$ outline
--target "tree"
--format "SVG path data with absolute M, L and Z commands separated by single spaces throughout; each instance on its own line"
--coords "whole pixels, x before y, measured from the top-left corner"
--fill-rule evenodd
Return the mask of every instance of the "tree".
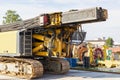
M 22 20 L 19 15 L 20 14 L 15 13 L 17 12 L 12 10 L 7 10 L 7 12 L 6 12 L 4 17 L 3 18 L 3 24 L 7 24 L 16 22 L 17 21 L 21 21 Z
M 113 39 L 109 37 L 106 41 L 106 45 L 109 47 L 112 47 L 114 43 Z

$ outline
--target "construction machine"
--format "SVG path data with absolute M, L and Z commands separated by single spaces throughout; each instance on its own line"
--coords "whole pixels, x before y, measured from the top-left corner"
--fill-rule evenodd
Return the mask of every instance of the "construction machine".
M 104 21 L 107 19 L 107 10 L 100 7 L 96 7 L 94 8 L 79 10 L 73 10 L 65 12 L 45 13 L 38 16 L 34 18 L 10 24 L 2 25 L 0 27 L 0 74 L 8 75 L 17 77 L 26 78 L 35 78 L 43 76 L 43 72 L 47 72 L 51 73 L 60 74 L 65 73 L 69 71 L 69 63 L 61 57 L 66 57 L 70 55 L 70 44 L 74 43 L 79 44 L 84 40 L 84 35 L 78 30 L 80 26 L 80 24 L 85 23 L 97 22 Z M 74 36 L 71 35 L 75 34 L 74 35 Z
M 120 66 L 119 60 L 114 60 L 114 57 L 111 50 L 108 50 L 108 46 L 106 45 L 101 46 L 103 47 L 98 47 L 98 46 L 93 48 L 92 50 L 92 46 L 90 45 L 93 45 L 89 43 L 88 46 L 88 51 L 90 59 L 90 65 L 93 66 L 98 66 L 98 68 L 104 68 L 102 67 L 107 68 L 115 68 L 116 66 L 116 68 Z

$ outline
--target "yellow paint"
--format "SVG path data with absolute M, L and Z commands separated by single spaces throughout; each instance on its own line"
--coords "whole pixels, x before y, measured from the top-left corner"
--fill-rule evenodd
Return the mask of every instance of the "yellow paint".
M 33 34 L 33 38 L 43 41 L 44 41 L 44 46 L 48 47 L 48 45 L 50 40 L 51 39 L 42 35 L 37 34 Z
M 33 38 L 44 41 L 44 39 L 45 37 L 41 35 L 35 34 L 33 34 Z
M 17 47 L 17 43 L 18 45 L 17 38 L 17 32 L 19 31 L 10 31 L 8 32 L 1 32 L 0 35 L 0 53 L 16 53 L 17 49 L 16 51 Z
M 55 51 L 51 52 L 53 53 L 53 56 L 57 56 L 56 52 Z
M 56 13 L 50 14 L 50 19 L 51 25 L 60 25 L 61 23 L 61 12 Z
M 68 33 L 63 35 L 62 37 L 58 38 L 57 35 L 58 37 L 61 33 L 63 29 L 56 29 L 55 32 L 56 35 L 52 43 L 51 42 L 52 38 L 49 38 L 43 35 L 39 34 L 33 34 L 33 38 L 34 38 L 36 39 L 41 41 L 36 42 L 33 43 L 33 45 L 35 48 L 33 50 L 34 54 L 40 56 L 47 56 L 48 54 L 47 49 L 46 52 L 41 52 L 43 51 L 39 49 L 41 49 L 40 46 L 41 44 L 44 45 L 43 48 L 45 47 L 50 48 L 51 52 L 52 50 L 52 55 L 55 56 L 59 55 L 59 57 L 67 56 L 65 55 L 67 54 L 66 51 L 67 51 L 69 46 L 66 46 L 69 44 L 66 44 L 63 40 L 63 39 L 67 39 L 71 36 L 69 35 L 77 29 L 75 28 L 76 29 L 70 28 L 64 28 L 65 31 L 68 31 Z M 51 37 L 53 33 L 50 29 L 47 34 L 51 35 Z M 50 16 L 54 18 L 56 17 L 60 17 L 61 16 L 56 14 L 56 16 Z M 56 26 L 59 22 L 59 19 L 57 24 L 57 22 L 54 23 L 53 21 L 53 25 L 56 24 Z M 49 47 L 52 46 L 51 48 Z
M 103 45 L 103 54 L 104 60 L 106 60 L 107 56 L 106 50 L 109 48 L 105 45 Z
M 57 51 L 60 55 L 62 51 L 62 43 L 60 39 L 59 41 L 58 37 L 54 42 L 55 47 L 53 49 L 55 55 L 55 51 L 57 54 Z
M 110 68 L 114 66 L 115 67 L 117 67 L 118 66 L 119 68 L 120 62 L 116 60 L 105 60 L 103 61 L 98 61 L 99 66 L 100 65 L 104 65 L 103 64 L 108 68 Z
M 35 42 L 34 41 L 33 46 L 38 46 L 44 43 L 42 42 Z
M 48 56 L 48 52 L 39 52 L 35 53 L 35 55 L 42 56 Z
M 40 45 L 38 46 L 34 48 L 33 48 L 32 52 L 34 53 L 42 49 L 43 49 L 43 45 Z
M 92 44 L 88 43 L 88 51 L 90 59 L 90 63 L 93 63 L 94 62 L 93 53 Z

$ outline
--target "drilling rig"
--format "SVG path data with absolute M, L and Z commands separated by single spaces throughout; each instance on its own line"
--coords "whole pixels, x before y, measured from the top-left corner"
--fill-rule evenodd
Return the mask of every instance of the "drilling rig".
M 23 78 L 35 78 L 43 76 L 43 72 L 47 72 L 51 73 L 60 74 L 68 72 L 70 67 L 69 68 L 69 63 L 65 60 L 60 57 L 66 57 L 70 55 L 70 44 L 74 43 L 75 44 L 81 44 L 84 39 L 84 35 L 82 32 L 82 30 L 80 31 L 77 29 L 81 28 L 80 24 L 87 23 L 106 21 L 107 17 L 107 10 L 100 7 L 96 7 L 94 8 L 79 10 L 72 10 L 65 12 L 45 13 L 31 19 L 26 20 L 17 22 L 11 24 L 1 25 L 0 28 L 0 74 L 8 75 Z

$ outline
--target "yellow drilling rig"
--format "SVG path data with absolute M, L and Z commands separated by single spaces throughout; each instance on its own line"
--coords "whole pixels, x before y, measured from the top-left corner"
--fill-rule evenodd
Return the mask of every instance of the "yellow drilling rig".
M 79 10 L 71 10 L 67 12 L 62 12 L 48 13 L 42 14 L 34 18 L 10 24 L 2 25 L 0 27 L 0 74 L 8 75 L 17 77 L 26 78 L 35 78 L 43 76 L 43 72 L 48 72 L 52 73 L 59 74 L 65 73 L 69 71 L 69 63 L 65 60 L 59 57 L 68 57 L 70 54 L 70 44 L 81 44 L 84 39 L 85 34 L 82 33 L 82 29 L 80 33 L 79 27 L 81 27 L 80 24 L 84 23 L 88 23 L 104 21 L 107 19 L 107 10 L 100 7 L 96 7 L 94 8 Z

